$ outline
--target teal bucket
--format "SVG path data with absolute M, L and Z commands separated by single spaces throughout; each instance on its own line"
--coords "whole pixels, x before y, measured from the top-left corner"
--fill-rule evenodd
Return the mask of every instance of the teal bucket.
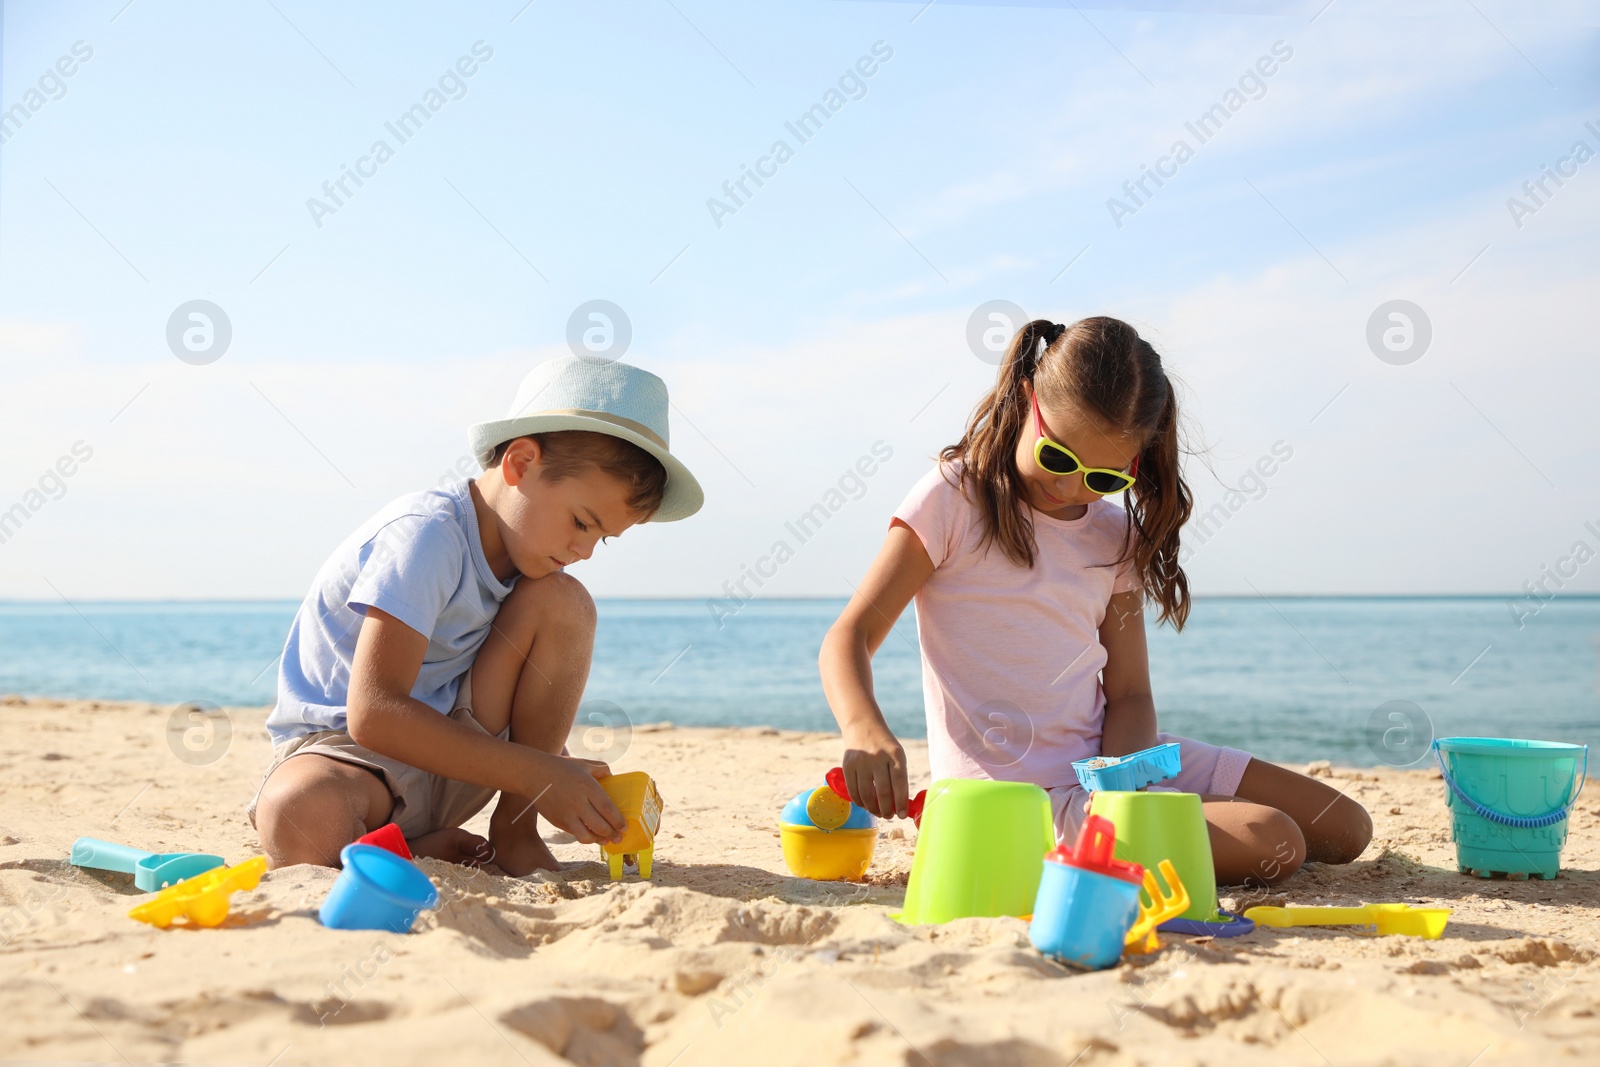
M 1459 870 L 1486 878 L 1498 873 L 1520 878 L 1532 875 L 1548 880 L 1557 877 L 1570 809 L 1587 780 L 1588 746 L 1545 741 L 1478 737 L 1437 738 L 1432 745 L 1445 783 Z

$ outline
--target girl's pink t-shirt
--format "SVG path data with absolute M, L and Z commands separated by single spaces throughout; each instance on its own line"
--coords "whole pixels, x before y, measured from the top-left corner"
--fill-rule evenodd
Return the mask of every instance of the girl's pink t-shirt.
M 1031 570 L 1013 563 L 994 542 L 980 550 L 983 526 L 980 510 L 958 489 L 959 466 L 941 465 L 920 479 L 894 514 L 919 537 L 936 569 L 915 597 L 922 661 L 930 761 L 933 780 L 951 777 L 1028 781 L 1047 789 L 1076 785 L 1071 762 L 1099 755 L 1105 698 L 1099 674 L 1108 657 L 1098 635 L 1112 595 L 1140 587 L 1130 561 L 1116 562 L 1123 554 L 1127 513 L 1103 499 L 1091 503 L 1081 519 L 1063 520 L 1032 511 L 1037 550 Z

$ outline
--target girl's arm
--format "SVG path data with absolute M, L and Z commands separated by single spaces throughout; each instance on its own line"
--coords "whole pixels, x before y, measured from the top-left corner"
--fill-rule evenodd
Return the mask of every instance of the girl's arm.
M 878 817 L 908 816 L 909 789 L 904 750 L 889 728 L 873 693 L 871 659 L 908 603 L 936 568 L 918 536 L 902 521 L 894 519 L 882 548 L 844 611 L 825 636 L 818 660 L 824 692 L 847 745 L 842 764 L 851 798 Z
M 1106 616 L 1099 630 L 1100 640 L 1108 655 L 1102 674 L 1106 702 L 1100 753 L 1109 756 L 1121 756 L 1156 745 L 1157 728 L 1155 708 L 1149 679 L 1148 658 L 1141 591 L 1133 590 L 1111 596 Z

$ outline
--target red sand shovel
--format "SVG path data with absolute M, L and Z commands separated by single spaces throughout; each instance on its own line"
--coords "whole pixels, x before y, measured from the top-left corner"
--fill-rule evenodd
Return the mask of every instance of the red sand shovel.
M 851 800 L 841 767 L 834 767 L 828 771 L 825 780 L 830 789 L 838 796 L 847 801 Z M 926 789 L 917 793 L 909 802 L 908 807 L 909 815 L 920 830 L 920 821 L 926 798 Z

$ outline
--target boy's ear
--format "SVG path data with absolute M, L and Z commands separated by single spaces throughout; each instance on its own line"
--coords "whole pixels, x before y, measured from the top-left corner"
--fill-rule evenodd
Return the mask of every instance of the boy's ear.
M 508 444 L 500 466 L 503 479 L 508 486 L 517 487 L 525 478 L 538 475 L 542 459 L 542 451 L 538 442 L 527 437 L 513 439 Z

